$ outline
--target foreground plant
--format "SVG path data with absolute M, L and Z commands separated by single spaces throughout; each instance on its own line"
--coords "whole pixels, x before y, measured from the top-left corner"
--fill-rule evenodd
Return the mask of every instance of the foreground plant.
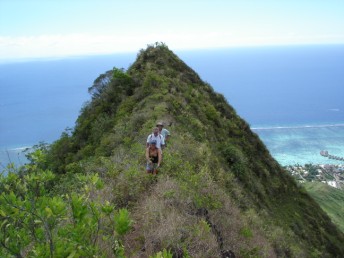
M 0 257 L 7 257 L 11 256 L 20 257 L 83 257 L 106 256 L 105 251 L 99 247 L 99 242 L 114 247 L 113 253 L 124 253 L 120 238 L 131 228 L 131 221 L 128 211 L 124 208 L 118 211 L 108 201 L 103 204 L 91 200 L 90 193 L 103 185 L 97 174 L 89 175 L 82 175 L 78 177 L 84 186 L 82 191 L 74 192 L 58 196 L 49 193 L 49 187 L 57 178 L 51 171 L 38 169 L 36 164 L 26 165 L 27 174 L 21 175 L 11 172 L 7 176 L 0 179 Z

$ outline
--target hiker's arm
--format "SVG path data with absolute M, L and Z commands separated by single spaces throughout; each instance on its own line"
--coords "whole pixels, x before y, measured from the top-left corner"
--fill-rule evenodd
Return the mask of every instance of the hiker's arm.
M 146 142 L 146 148 L 150 147 L 149 146 L 149 135 Z
M 147 162 L 151 162 L 150 158 L 149 157 L 149 148 L 150 147 L 146 148 L 146 158 Z
M 163 135 L 160 135 L 161 144 L 161 148 L 162 150 L 165 146 L 165 139 Z
M 159 148 L 158 150 L 158 166 L 160 166 L 162 158 L 161 150 Z
M 169 130 L 166 129 L 167 134 L 166 135 L 165 141 L 169 141 L 167 140 L 169 139 L 171 135 Z

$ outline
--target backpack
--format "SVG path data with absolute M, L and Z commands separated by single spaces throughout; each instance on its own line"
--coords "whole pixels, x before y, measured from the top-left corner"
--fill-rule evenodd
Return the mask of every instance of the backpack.
M 161 147 L 165 145 L 161 144 L 164 142 L 162 142 L 162 138 L 161 134 L 159 134 L 160 144 Z M 148 140 L 149 138 L 149 143 L 154 135 L 153 132 L 149 137 Z
M 151 134 L 149 138 L 149 142 L 151 139 L 154 135 L 155 134 Z M 159 134 L 160 142 L 161 140 L 161 134 Z

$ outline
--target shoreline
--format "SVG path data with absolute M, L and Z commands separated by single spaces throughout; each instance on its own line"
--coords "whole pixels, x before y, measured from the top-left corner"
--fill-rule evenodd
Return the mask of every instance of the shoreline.
M 321 164 L 289 165 L 283 167 L 286 171 L 300 183 L 311 182 L 319 182 L 324 183 L 332 187 L 339 189 L 344 190 L 344 163 L 339 165 L 325 164 Z
M 8 165 L 8 164 L 12 163 L 17 167 L 21 166 L 27 163 L 28 161 L 25 155 L 26 153 L 23 151 L 27 150 L 31 150 L 34 145 L 30 146 L 26 146 L 9 148 L 1 149 L 0 150 L 0 172 L 2 167 L 2 169 L 5 169 Z

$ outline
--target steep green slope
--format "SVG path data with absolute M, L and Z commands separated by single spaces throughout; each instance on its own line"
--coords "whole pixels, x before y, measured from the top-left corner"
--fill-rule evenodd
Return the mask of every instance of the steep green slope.
M 322 183 L 318 182 L 309 182 L 305 184 L 306 191 L 318 202 L 321 207 L 330 217 L 335 224 L 344 232 L 344 191 L 334 188 Z
M 344 247 L 340 244 L 344 238 L 318 206 L 290 177 L 274 160 L 258 137 L 227 103 L 223 96 L 217 93 L 164 45 L 151 46 L 140 52 L 134 64 L 125 72 L 117 69 L 99 77 L 90 89 L 93 97 L 93 101 L 84 107 L 72 135 L 61 139 L 70 150 L 63 149 L 65 157 L 57 165 L 66 164 L 65 171 L 81 164 L 78 160 L 90 160 L 103 156 L 109 157 L 103 165 L 99 158 L 91 164 L 96 164 L 98 172 L 104 170 L 103 174 L 107 182 L 112 182 L 111 198 L 116 205 L 138 209 L 137 219 L 140 230 L 134 232 L 142 242 L 137 245 L 151 245 L 151 252 L 167 247 L 180 249 L 184 238 L 194 238 L 188 234 L 184 235 L 180 232 L 184 225 L 178 223 L 159 239 L 160 232 L 155 232 L 158 236 L 149 242 L 146 235 L 150 230 L 151 218 L 140 216 L 147 207 L 140 202 L 151 202 L 156 196 L 155 192 L 161 181 L 176 185 L 176 189 L 167 189 L 162 193 L 161 202 L 172 202 L 176 199 L 177 203 L 171 206 L 171 211 L 163 204 L 156 223 L 169 224 L 169 214 L 177 213 L 181 221 L 186 221 L 191 216 L 196 228 L 199 220 L 205 217 L 200 210 L 211 218 L 205 220 L 210 224 L 214 222 L 221 234 L 222 241 L 214 251 L 231 250 L 238 254 L 248 252 L 272 252 L 278 256 L 289 256 L 303 252 L 308 255 L 326 253 L 333 256 L 344 253 Z M 171 146 L 164 153 L 164 164 L 158 184 L 147 192 L 143 172 L 144 160 L 142 156 L 145 138 L 158 120 L 166 121 L 173 133 Z M 51 152 L 51 164 L 58 160 L 55 151 L 61 151 L 56 143 Z M 262 251 L 254 243 L 258 237 L 267 243 Z M 236 214 L 233 225 L 228 215 L 232 212 Z M 245 240 L 245 229 L 252 233 Z M 108 170 L 108 161 L 114 168 Z M 217 235 L 213 229 L 210 233 Z
M 139 52 L 136 60 L 127 71 L 116 69 L 100 75 L 89 89 L 93 99 L 83 107 L 73 132 L 66 132 L 45 152 L 44 158 L 33 162 L 35 168 L 53 171 L 56 176 L 46 187 L 50 196 L 65 196 L 72 192 L 82 193 L 79 178 L 99 176 L 104 183 L 102 188 L 92 189 L 87 196 L 93 203 L 105 205 L 106 211 L 109 203 L 118 209 L 123 208 L 129 209 L 133 222 L 131 231 L 114 239 L 107 235 L 112 227 L 110 221 L 102 217 L 94 226 L 98 231 L 92 233 L 92 241 L 83 239 L 83 245 L 90 243 L 94 248 L 91 252 L 111 257 L 121 243 L 128 257 L 148 257 L 164 249 L 168 250 L 176 257 L 188 256 L 195 257 L 229 257 L 231 253 L 238 257 L 342 257 L 344 253 L 344 237 L 318 205 L 279 165 L 271 156 L 256 134 L 251 131 L 247 123 L 239 117 L 222 95 L 214 92 L 211 86 L 201 80 L 199 76 L 163 44 L 157 44 Z M 145 140 L 157 121 L 164 121 L 172 133 L 171 141 L 163 154 L 163 165 L 158 176 L 154 177 L 145 173 Z

